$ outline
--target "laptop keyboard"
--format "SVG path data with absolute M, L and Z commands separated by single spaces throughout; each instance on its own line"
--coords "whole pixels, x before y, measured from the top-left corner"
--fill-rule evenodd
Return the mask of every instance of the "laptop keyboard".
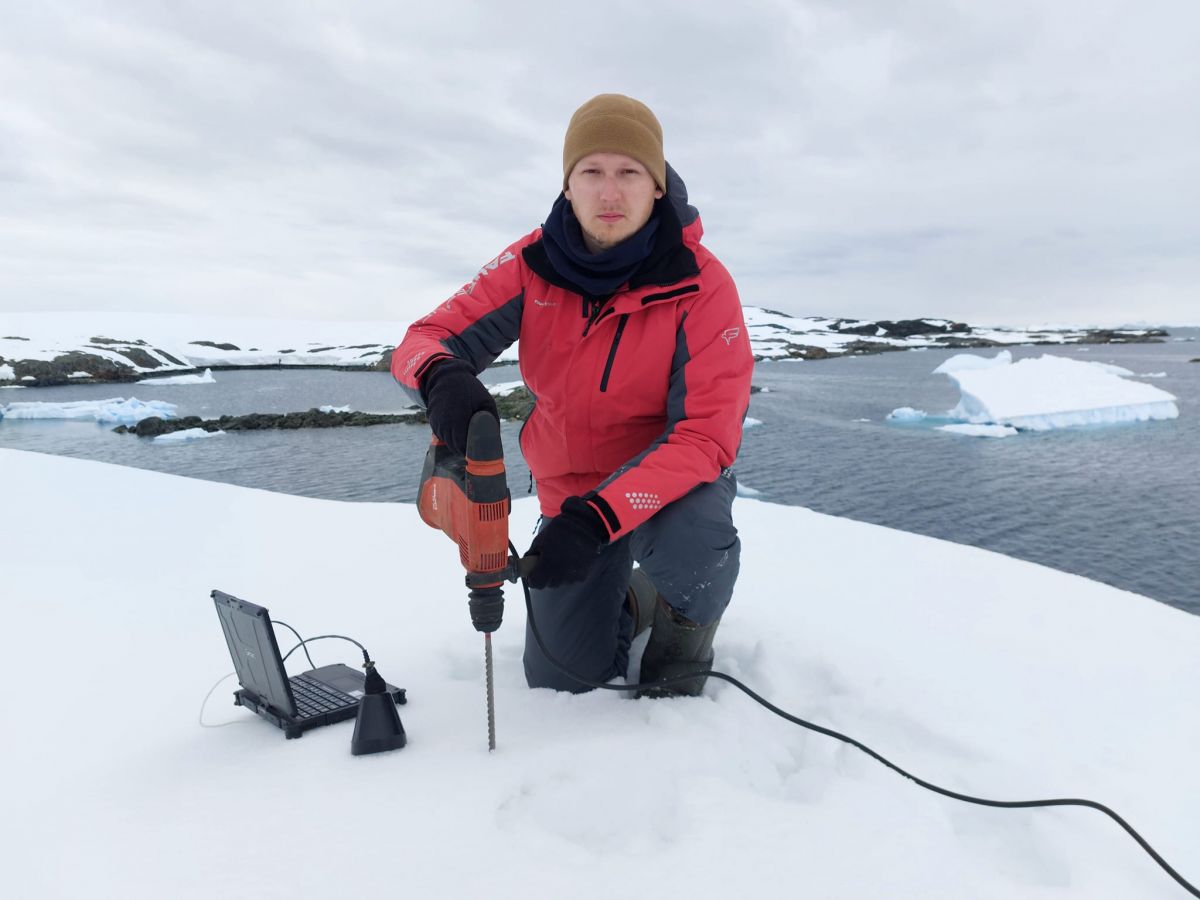
M 302 673 L 289 679 L 292 691 L 300 717 L 305 718 L 318 715 L 340 709 L 357 702 L 355 698 Z

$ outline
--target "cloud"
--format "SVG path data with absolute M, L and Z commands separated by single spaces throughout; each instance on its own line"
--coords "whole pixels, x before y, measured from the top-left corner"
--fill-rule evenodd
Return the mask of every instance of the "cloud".
M 456 289 L 482 262 L 540 223 L 558 189 L 564 125 L 576 106 L 594 93 L 619 90 L 645 99 L 663 120 L 668 153 L 705 217 L 706 241 L 736 275 L 744 301 L 798 313 L 882 317 L 942 315 L 975 321 L 1195 319 L 1197 174 L 1200 7 L 1163 0 L 1140 2 L 757 2 L 738 6 L 620 2 L 585 8 L 559 3 L 470 4 L 436 3 L 16 4 L 0 37 L 0 243 L 0 312 L 37 308 L 108 308 L 410 321 Z

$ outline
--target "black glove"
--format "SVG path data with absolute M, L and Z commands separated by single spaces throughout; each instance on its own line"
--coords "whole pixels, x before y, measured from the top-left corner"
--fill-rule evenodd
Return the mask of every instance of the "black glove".
M 579 497 L 569 497 L 563 502 L 560 514 L 549 522 L 532 541 L 527 555 L 536 555 L 539 559 L 526 579 L 531 588 L 548 588 L 582 581 L 596 560 L 602 545 L 608 542 L 608 532 L 596 511 Z
M 468 427 L 471 417 L 477 412 L 484 410 L 499 418 L 495 400 L 475 375 L 470 365 L 460 359 L 448 359 L 434 364 L 422 378 L 421 387 L 427 406 L 427 418 L 433 433 L 455 453 L 465 455 Z

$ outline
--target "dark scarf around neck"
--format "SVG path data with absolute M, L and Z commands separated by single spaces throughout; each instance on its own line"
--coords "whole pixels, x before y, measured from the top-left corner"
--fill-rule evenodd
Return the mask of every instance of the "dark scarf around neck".
M 584 294 L 593 297 L 604 297 L 612 294 L 633 275 L 652 252 L 660 221 L 658 204 L 645 225 L 637 232 L 616 246 L 595 254 L 589 252 L 584 241 L 581 227 L 566 196 L 560 193 L 543 227 L 543 242 L 549 262 L 560 276 L 578 288 Z

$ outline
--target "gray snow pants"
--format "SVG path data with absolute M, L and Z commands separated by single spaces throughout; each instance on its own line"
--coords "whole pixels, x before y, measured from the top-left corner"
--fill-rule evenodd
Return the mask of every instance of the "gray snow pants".
M 641 565 L 667 603 L 687 618 L 705 625 L 719 618 L 729 603 L 739 570 L 740 543 L 730 510 L 736 491 L 736 477 L 728 468 L 713 482 L 701 485 L 665 507 L 631 533 L 604 547 L 584 582 L 530 592 L 534 619 L 551 656 L 570 670 L 601 683 L 626 674 L 634 622 L 626 604 L 626 594 L 634 561 Z M 524 664 L 528 685 L 578 693 L 590 689 L 555 669 L 540 650 L 527 623 Z

